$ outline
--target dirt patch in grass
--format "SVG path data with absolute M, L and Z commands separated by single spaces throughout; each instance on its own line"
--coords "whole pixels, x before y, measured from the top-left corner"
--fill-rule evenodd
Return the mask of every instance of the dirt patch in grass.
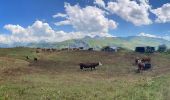
M 25 74 L 30 74 L 34 72 L 34 71 L 36 71 L 31 68 L 14 68 L 10 69 L 6 69 L 1 72 L 6 76 L 13 76 Z

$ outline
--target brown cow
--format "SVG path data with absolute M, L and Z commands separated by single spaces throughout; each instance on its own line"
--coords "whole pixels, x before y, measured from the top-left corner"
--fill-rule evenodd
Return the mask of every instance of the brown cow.
M 51 49 L 53 52 L 58 51 L 56 49 L 53 48 Z
M 150 69 L 152 65 L 151 65 L 150 61 L 152 60 L 148 57 L 149 58 L 144 58 L 137 60 L 138 72 L 143 71 L 141 70 L 146 70 Z
M 85 68 L 91 68 L 91 70 L 96 68 L 94 67 L 101 66 L 102 66 L 101 62 L 97 62 L 99 63 L 80 63 L 79 65 L 81 70 L 83 70 Z
M 74 51 L 78 51 L 80 49 L 78 48 L 73 48 Z
M 149 63 L 151 62 L 151 58 L 149 57 L 145 57 L 141 58 L 137 57 L 135 59 L 135 65 L 139 64 L 138 63 L 138 60 L 141 60 L 141 62 L 146 63 L 146 62 Z
M 40 53 L 40 51 L 38 50 L 36 50 L 36 53 Z
M 47 52 L 50 52 L 52 50 L 50 49 L 46 49 Z
M 149 57 L 144 57 L 140 60 L 143 62 L 149 62 L 147 63 L 151 62 L 151 58 Z
M 144 61 L 143 63 L 142 60 L 138 60 L 138 69 L 139 71 L 144 69 L 145 65 Z

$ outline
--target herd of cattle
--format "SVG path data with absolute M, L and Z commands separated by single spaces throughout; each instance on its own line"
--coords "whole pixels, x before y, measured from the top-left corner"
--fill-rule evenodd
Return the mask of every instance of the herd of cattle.
M 60 49 L 50 48 L 38 48 L 36 49 L 36 53 L 45 52 L 51 52 L 64 51 L 75 51 L 84 50 L 84 48 L 82 47 L 78 47 L 80 48 L 64 48 Z M 89 48 L 86 50 L 90 51 L 93 51 L 93 48 Z
M 151 68 L 151 58 L 149 57 L 141 57 L 143 58 L 136 57 L 135 60 L 135 65 L 136 65 L 138 69 L 137 68 L 137 72 L 141 72 L 143 70 L 147 70 Z M 102 66 L 102 63 L 100 62 L 96 63 L 79 63 L 79 66 L 81 70 L 89 68 L 92 70 L 99 66 Z M 58 50 L 56 49 L 43 49 L 37 48 L 36 51 L 36 53 L 39 53 L 40 51 L 49 52 L 53 52 Z M 34 62 L 37 62 L 38 60 L 38 58 L 36 57 L 33 58 Z M 26 59 L 29 60 L 30 59 L 29 56 L 26 56 Z M 78 49 L 73 49 L 75 50 L 79 50 L 82 48 Z M 62 50 L 64 50 L 68 49 L 66 48 L 64 49 Z
M 138 69 L 137 68 L 137 72 L 141 72 L 141 71 L 150 69 L 151 67 L 151 58 L 149 57 L 144 57 L 142 58 L 136 57 L 135 61 L 135 65 L 137 65 Z M 95 67 L 100 66 L 102 66 L 102 63 L 100 62 L 96 63 L 80 63 L 79 65 L 81 70 L 86 69 L 84 68 L 89 68 L 92 69 L 90 70 L 95 69 Z

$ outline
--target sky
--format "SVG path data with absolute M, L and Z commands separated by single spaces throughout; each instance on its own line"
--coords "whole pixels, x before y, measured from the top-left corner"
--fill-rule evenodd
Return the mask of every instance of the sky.
M 75 39 L 82 38 L 86 36 L 95 37 L 95 36 L 106 37 L 115 37 L 138 36 L 144 36 L 156 38 L 160 38 L 165 39 L 170 41 L 170 0 L 0 0 L 0 43 L 8 44 L 19 43 L 42 42 L 57 42 L 64 41 L 70 39 Z

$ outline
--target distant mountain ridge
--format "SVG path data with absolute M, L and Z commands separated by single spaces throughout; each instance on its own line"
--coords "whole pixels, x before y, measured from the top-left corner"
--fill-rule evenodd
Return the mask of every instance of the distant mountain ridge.
M 133 50 L 136 46 L 152 46 L 157 47 L 159 45 L 163 44 L 167 45 L 168 48 L 170 48 L 170 41 L 164 40 L 165 39 L 155 38 L 139 36 L 130 36 L 128 37 L 96 37 L 92 38 L 90 37 L 86 37 L 81 39 L 77 39 L 67 40 L 62 42 L 50 43 L 30 43 L 25 46 L 29 47 L 33 47 L 48 48 L 59 48 L 57 49 L 66 48 L 84 47 L 86 48 L 93 47 L 91 48 L 99 49 L 103 47 L 104 46 L 116 46 L 125 48 Z

